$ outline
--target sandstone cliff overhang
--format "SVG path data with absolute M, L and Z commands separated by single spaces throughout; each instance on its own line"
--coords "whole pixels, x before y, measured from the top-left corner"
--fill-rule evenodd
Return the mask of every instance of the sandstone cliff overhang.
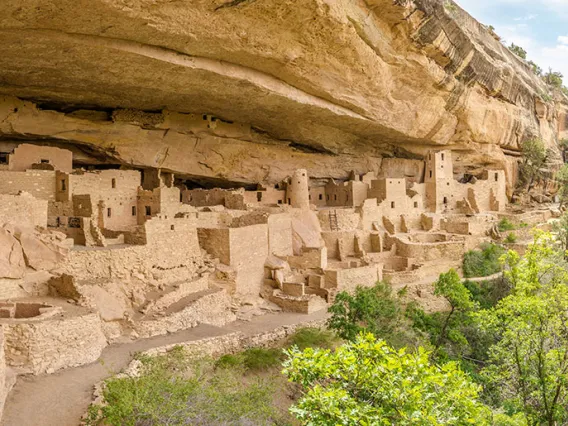
M 34 131 L 33 125 L 15 126 L 14 107 L 0 114 L 0 130 L 5 138 L 27 136 L 86 145 L 115 155 L 119 162 L 145 166 L 160 166 L 179 172 L 253 182 L 261 177 L 274 182 L 286 173 L 274 171 L 270 163 L 284 155 L 307 154 L 298 162 L 316 177 L 345 177 L 349 168 L 363 171 L 376 169 L 382 156 L 421 156 L 434 145 L 445 145 L 459 152 L 456 164 L 507 166 L 506 154 L 517 151 L 521 140 L 541 136 L 554 149 L 559 126 L 566 114 L 545 100 L 547 88 L 531 71 L 529 66 L 494 38 L 489 31 L 450 0 L 308 0 L 300 2 L 273 0 L 222 1 L 188 0 L 173 2 L 147 0 L 4 0 L 0 6 L 0 94 L 34 101 L 44 109 L 56 109 L 62 114 L 86 108 L 97 113 L 81 116 L 90 123 L 77 124 L 77 117 L 59 116 L 48 131 Z M 230 163 L 237 155 L 225 146 L 233 144 L 235 139 L 209 135 L 198 135 L 158 125 L 162 119 L 127 129 L 107 120 L 112 110 L 127 108 L 156 113 L 168 112 L 206 114 L 251 126 L 250 136 L 234 142 L 250 155 L 259 147 L 256 165 L 238 174 Z M 180 156 L 204 156 L 189 169 L 162 157 L 181 146 Z M 132 153 L 159 141 L 160 151 L 141 156 Z M 214 144 L 193 154 L 188 147 Z M 217 151 L 223 167 L 212 164 Z M 252 171 L 264 162 L 263 173 Z M 345 168 L 334 157 L 347 159 Z

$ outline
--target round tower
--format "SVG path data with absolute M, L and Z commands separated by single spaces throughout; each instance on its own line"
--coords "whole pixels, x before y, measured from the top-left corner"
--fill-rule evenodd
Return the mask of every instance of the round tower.
M 309 197 L 309 181 L 306 169 L 297 169 L 293 174 L 287 187 L 287 200 L 290 205 L 295 208 L 309 209 L 310 202 Z

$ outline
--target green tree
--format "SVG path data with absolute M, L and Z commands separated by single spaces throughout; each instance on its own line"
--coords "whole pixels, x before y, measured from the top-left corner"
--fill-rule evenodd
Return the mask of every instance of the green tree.
M 457 314 L 463 314 L 475 309 L 475 304 L 471 298 L 471 294 L 462 282 L 460 277 L 454 269 L 450 269 L 448 273 L 442 273 L 434 284 L 434 294 L 440 296 L 444 297 L 450 306 L 450 310 L 443 321 L 440 333 L 436 341 L 434 353 L 437 353 L 439 349 L 448 337 L 448 329 L 454 330 L 453 340 L 465 340 L 457 328 L 452 326 Z M 461 335 L 454 335 L 457 333 Z
M 568 423 L 568 285 L 568 270 L 553 236 L 548 233 L 538 233 L 522 259 L 515 251 L 508 252 L 506 260 L 507 269 L 506 274 L 513 287 L 511 293 L 499 302 L 495 308 L 480 313 L 479 318 L 487 330 L 497 335 L 496 343 L 489 350 L 490 365 L 483 370 L 489 381 L 499 388 L 502 397 L 506 404 L 524 413 L 528 424 L 533 425 L 546 424 L 550 426 Z
M 539 67 L 536 63 L 531 60 L 527 62 L 532 68 L 533 72 L 538 76 L 542 76 L 543 71 L 541 67 Z
M 338 293 L 333 304 L 328 310 L 332 314 L 328 321 L 328 327 L 333 330 L 343 339 L 353 341 L 360 332 L 368 332 L 385 339 L 392 345 L 399 347 L 414 343 L 415 337 L 403 314 L 398 296 L 393 294 L 390 286 L 383 282 L 378 282 L 374 287 L 357 287 L 354 294 L 343 292 Z
M 523 142 L 521 147 L 522 153 L 522 160 L 519 166 L 519 185 L 528 191 L 532 188 L 536 178 L 539 174 L 541 168 L 546 164 L 547 158 L 547 152 L 543 142 L 539 139 L 531 139 Z
M 515 43 L 511 43 L 510 47 L 509 45 L 509 50 L 511 51 L 521 58 L 526 60 L 527 56 L 527 54 L 526 50 L 519 46 L 514 44 Z
M 562 73 L 556 71 L 552 71 L 551 67 L 549 70 L 544 76 L 544 80 L 547 84 L 556 88 L 561 88 L 563 84 L 563 77 L 564 77 Z
M 568 203 L 568 164 L 564 164 L 556 174 L 556 179 L 559 185 L 558 190 L 558 195 L 560 199 L 560 206 L 564 205 Z
M 301 385 L 304 391 L 301 399 L 290 410 L 304 425 L 320 426 L 337 425 L 398 425 L 491 425 L 491 410 L 478 401 L 480 387 L 472 383 L 456 364 L 451 362 L 439 367 L 430 363 L 426 351 L 420 347 L 416 352 L 408 353 L 403 349 L 398 351 L 390 347 L 382 340 L 378 340 L 371 334 L 357 336 L 356 340 L 341 346 L 334 351 L 308 348 L 301 353 L 296 347 L 288 351 L 288 358 L 284 364 L 284 372 L 291 381 Z

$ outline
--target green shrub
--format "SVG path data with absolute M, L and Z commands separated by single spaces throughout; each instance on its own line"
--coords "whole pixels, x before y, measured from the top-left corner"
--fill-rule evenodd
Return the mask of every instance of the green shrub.
M 518 227 L 523 229 L 529 227 L 529 224 L 525 222 L 522 222 L 518 225 L 520 226 Z
M 242 354 L 227 354 L 222 356 L 216 361 L 215 366 L 219 368 L 236 368 L 244 366 L 244 358 Z
M 511 230 L 513 230 L 516 228 L 514 224 L 508 219 L 507 218 L 503 218 L 499 221 L 498 226 L 499 231 L 503 232 Z
M 508 244 L 516 243 L 517 239 L 517 237 L 515 233 L 509 233 L 505 239 L 505 243 L 510 243 Z
M 228 369 L 215 369 L 211 360 L 190 360 L 182 350 L 177 352 L 153 358 L 149 357 L 139 358 L 142 364 L 139 377 L 114 378 L 106 381 L 103 393 L 105 405 L 101 407 L 91 407 L 87 421 L 88 425 L 104 424 L 114 426 L 187 425 L 215 426 L 219 425 L 230 426 L 269 425 L 286 424 L 289 416 L 272 405 L 275 388 L 274 379 L 259 379 L 243 381 L 242 372 Z
M 501 271 L 501 264 L 499 260 L 501 256 L 505 253 L 505 249 L 495 244 L 491 243 L 482 245 L 480 250 L 470 250 L 464 255 L 463 268 L 463 273 L 466 278 L 479 277 L 483 277 L 491 275 Z
M 393 295 L 390 286 L 383 282 L 378 282 L 374 287 L 357 287 L 353 295 L 346 292 L 341 292 L 337 294 L 334 304 L 327 309 L 332 315 L 328 321 L 328 327 L 336 332 L 339 337 L 352 341 L 362 332 L 366 333 L 370 332 L 376 336 L 384 339 L 391 345 L 396 347 L 415 346 L 419 343 L 417 337 L 407 319 L 403 314 L 401 303 L 398 296 Z
M 339 340 L 332 331 L 311 327 L 299 328 L 290 338 L 288 343 L 292 346 L 297 346 L 301 351 L 309 347 L 332 349 Z
M 266 370 L 280 365 L 284 357 L 283 351 L 281 349 L 269 348 L 251 348 L 242 352 L 243 364 L 246 369 L 252 371 L 257 371 Z

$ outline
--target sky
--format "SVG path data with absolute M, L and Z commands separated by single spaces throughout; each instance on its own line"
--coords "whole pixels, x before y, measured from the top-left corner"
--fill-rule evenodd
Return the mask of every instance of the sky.
M 495 27 L 495 31 L 506 43 L 508 47 L 512 42 L 527 50 L 527 59 L 534 61 L 546 72 L 550 66 L 554 71 L 560 71 L 564 76 L 564 83 L 568 86 L 568 0 L 456 0 L 461 6 L 481 23 Z

